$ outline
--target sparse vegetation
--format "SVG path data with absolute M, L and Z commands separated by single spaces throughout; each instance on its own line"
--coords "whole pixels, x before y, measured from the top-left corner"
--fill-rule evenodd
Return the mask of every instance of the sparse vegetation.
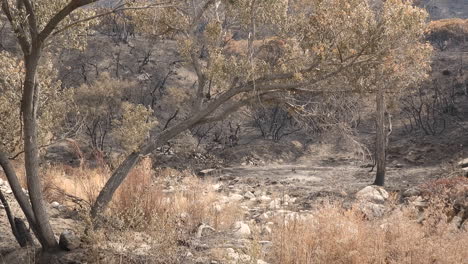
M 466 19 L 453 18 L 427 22 L 428 13 L 419 4 L 403 0 L 372 1 L 352 0 L 139 0 L 135 1 L 93 0 L 0 0 L 0 263 L 187 263 L 266 264 L 287 263 L 461 263 L 468 258 L 464 245 L 468 244 L 468 166 L 467 151 L 468 100 L 466 42 L 468 28 Z

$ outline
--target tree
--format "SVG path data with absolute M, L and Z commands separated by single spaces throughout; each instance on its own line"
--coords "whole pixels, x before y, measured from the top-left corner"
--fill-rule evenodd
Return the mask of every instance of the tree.
M 407 34 L 407 30 L 417 32 L 424 24 L 420 15 L 421 11 L 400 0 L 388 0 L 381 10 L 396 10 L 391 17 L 377 16 L 377 11 L 364 0 L 307 0 L 290 3 L 286 0 L 240 0 L 236 1 L 194 0 L 180 0 L 164 9 L 143 8 L 143 12 L 131 18 L 144 34 L 172 36 L 178 42 L 178 50 L 186 64 L 192 67 L 197 76 L 197 84 L 186 87 L 171 87 L 172 94 L 179 95 L 176 102 L 183 118 L 147 139 L 132 151 L 114 172 L 100 193 L 90 212 L 96 221 L 107 206 L 116 190 L 141 157 L 148 154 L 182 132 L 195 126 L 221 120 L 244 106 L 257 103 L 273 103 L 286 104 L 300 112 L 301 106 L 285 99 L 345 89 L 359 92 L 379 85 L 378 78 L 386 70 L 396 68 L 400 70 L 389 71 L 398 84 L 398 74 L 407 74 L 408 56 L 394 48 L 400 45 L 400 38 L 408 36 L 408 42 L 418 43 L 419 34 Z M 22 86 L 21 107 L 25 161 L 29 198 L 23 193 L 2 149 L 0 162 L 6 173 L 14 194 L 44 250 L 53 250 L 58 247 L 45 210 L 39 174 L 38 153 L 38 116 L 41 98 L 38 70 L 47 49 L 60 47 L 59 41 L 73 40 L 79 43 L 79 34 L 83 27 L 73 27 L 79 24 L 86 23 L 101 15 L 86 15 L 93 10 L 78 8 L 97 1 L 90 0 L 56 1 L 39 1 L 19 0 L 14 5 L 8 0 L 2 0 L 2 10 L 8 19 L 23 54 L 24 74 Z M 141 109 L 129 110 L 129 114 L 124 119 L 132 120 Z M 147 6 L 154 6 L 154 1 L 132 1 Z M 246 37 L 237 41 L 232 38 L 235 34 Z M 66 38 L 59 33 L 68 32 Z M 141 9 L 137 6 L 130 9 Z
M 137 151 L 131 153 L 115 171 L 100 193 L 92 209 L 92 216 L 96 219 L 111 200 L 114 193 L 141 156 L 148 154 L 180 133 L 197 125 L 222 120 L 235 111 L 249 104 L 275 102 L 297 108 L 301 113 L 301 106 L 285 101 L 286 98 L 300 97 L 320 92 L 331 92 L 344 89 L 351 92 L 374 92 L 379 85 L 387 84 L 387 79 L 396 86 L 381 86 L 390 90 L 406 87 L 403 82 L 422 76 L 427 64 L 429 46 L 421 42 L 425 21 L 425 12 L 401 0 L 391 0 L 377 8 L 365 1 L 355 0 L 311 0 L 290 2 L 281 0 L 254 0 L 222 1 L 206 0 L 202 1 L 180 1 L 167 9 L 149 10 L 132 17 L 138 31 L 155 36 L 170 34 L 177 41 L 180 54 L 197 75 L 196 85 L 189 87 L 173 87 L 184 97 L 177 105 L 186 111 L 185 117 L 140 145 Z M 234 40 L 234 35 L 244 35 L 247 39 Z M 398 50 L 403 45 L 403 51 Z
M 21 63 L 17 62 L 10 63 L 13 67 L 6 71 L 7 76 L 12 74 L 13 78 L 4 83 L 2 90 L 18 89 L 19 93 L 10 93 L 16 96 L 20 95 L 20 105 L 6 114 L 7 118 L 13 112 L 19 113 L 21 117 L 21 125 L 12 125 L 16 121 L 7 122 L 15 127 L 10 138 L 22 138 L 16 133 L 23 132 L 22 139 L 24 154 L 27 183 L 29 198 L 23 192 L 12 166 L 9 164 L 8 155 L 12 148 L 20 144 L 14 140 L 3 143 L 0 150 L 0 164 L 3 168 L 14 194 L 28 221 L 31 228 L 45 251 L 57 250 L 58 245 L 51 227 L 45 207 L 42 191 L 42 186 L 39 174 L 38 150 L 39 134 L 41 129 L 38 125 L 38 120 L 42 118 L 48 118 L 45 109 L 47 89 L 51 89 L 52 93 L 59 93 L 52 83 L 47 83 L 47 75 L 40 79 L 41 69 L 48 50 L 61 47 L 76 48 L 82 47 L 84 41 L 80 37 L 91 23 L 91 19 L 96 17 L 91 10 L 78 9 L 81 7 L 97 1 L 93 0 L 51 1 L 39 0 L 41 1 L 20 0 L 16 1 L 2 0 L 1 5 L 2 12 L 9 22 L 11 30 L 15 33 L 16 39 L 23 56 Z M 21 69 L 21 80 L 18 84 L 18 76 L 15 69 Z M 7 55 L 1 54 L 10 61 L 13 60 Z M 84 27 L 73 27 L 79 24 Z M 68 35 L 60 34 L 67 31 Z
M 84 84 L 74 90 L 74 100 L 77 106 L 77 110 L 72 109 L 70 114 L 78 115 L 78 119 L 83 120 L 86 135 L 89 137 L 91 145 L 95 150 L 103 151 L 108 137 L 111 136 L 115 142 L 118 142 L 125 151 L 130 152 L 134 150 L 141 143 L 155 123 L 152 117 L 153 112 L 140 104 L 136 104 L 124 101 L 124 94 L 129 94 L 131 89 L 135 88 L 136 84 L 128 81 L 112 79 L 108 73 L 103 73 L 97 80 L 90 85 Z
M 416 87 L 420 82 L 428 77 L 427 73 L 430 67 L 430 59 L 432 48 L 429 44 L 422 42 L 426 26 L 425 23 L 427 15 L 424 11 L 409 5 L 399 5 L 400 0 L 391 0 L 384 3 L 381 10 L 377 13 L 377 18 L 381 21 L 386 37 L 384 42 L 379 45 L 395 45 L 389 46 L 383 58 L 383 63 L 370 74 L 373 78 L 370 87 L 375 87 L 376 105 L 376 148 L 375 163 L 377 167 L 374 185 L 383 186 L 385 182 L 386 162 L 386 150 L 389 141 L 388 137 L 392 131 L 391 116 L 387 111 L 387 94 L 391 94 L 394 103 L 400 95 L 404 95 L 406 88 Z M 384 125 L 386 116 L 388 120 L 388 126 Z

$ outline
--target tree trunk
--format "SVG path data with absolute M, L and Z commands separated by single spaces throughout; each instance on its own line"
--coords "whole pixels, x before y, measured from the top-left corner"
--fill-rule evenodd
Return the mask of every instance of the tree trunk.
M 0 165 L 3 169 L 11 188 L 16 200 L 20 206 L 34 232 L 36 232 L 35 228 L 36 222 L 34 214 L 31 205 L 27 196 L 23 191 L 15 172 L 5 153 L 0 151 Z
M 384 125 L 385 119 L 385 96 L 383 87 L 379 87 L 376 96 L 376 155 L 375 160 L 376 158 L 376 164 L 377 168 L 375 182 L 374 180 L 374 185 L 383 186 L 385 181 L 386 159 L 386 142 L 385 123 Z
M 24 132 L 24 144 L 25 166 L 29 195 L 36 222 L 35 227 L 37 237 L 45 251 L 52 250 L 58 248 L 58 244 L 53 233 L 45 207 L 42 190 L 42 184 L 39 175 L 38 148 L 37 141 L 37 111 L 39 92 L 39 87 L 36 81 L 36 72 L 40 55 L 40 47 L 33 47 L 31 54 L 25 55 L 25 82 L 24 80 L 21 108 L 23 118 Z

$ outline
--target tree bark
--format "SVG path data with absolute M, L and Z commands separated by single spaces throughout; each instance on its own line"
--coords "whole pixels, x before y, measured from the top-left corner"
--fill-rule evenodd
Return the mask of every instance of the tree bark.
M 37 111 L 39 91 L 39 87 L 36 81 L 36 72 L 40 56 L 41 47 L 37 46 L 32 48 L 31 54 L 25 55 L 25 79 L 23 87 L 23 91 L 21 107 L 24 129 L 24 142 L 25 166 L 29 195 L 36 222 L 35 223 L 36 235 L 44 250 L 48 251 L 58 248 L 58 244 L 56 240 L 49 221 L 49 217 L 45 208 L 45 203 L 43 199 L 42 185 L 39 174 L 39 170 L 37 136 Z
M 385 181 L 386 163 L 386 138 L 387 134 L 385 132 L 385 100 L 384 87 L 379 87 L 376 96 L 376 158 L 375 156 L 376 162 L 377 167 L 375 180 L 373 185 L 384 186 Z

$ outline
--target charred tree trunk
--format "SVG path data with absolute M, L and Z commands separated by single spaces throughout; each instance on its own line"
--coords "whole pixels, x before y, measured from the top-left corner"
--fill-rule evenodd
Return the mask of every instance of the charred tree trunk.
M 376 96 L 376 154 L 375 161 L 377 169 L 376 174 L 375 180 L 373 184 L 380 186 L 384 186 L 385 179 L 386 163 L 386 143 L 385 120 L 385 96 L 383 87 L 379 87 Z

